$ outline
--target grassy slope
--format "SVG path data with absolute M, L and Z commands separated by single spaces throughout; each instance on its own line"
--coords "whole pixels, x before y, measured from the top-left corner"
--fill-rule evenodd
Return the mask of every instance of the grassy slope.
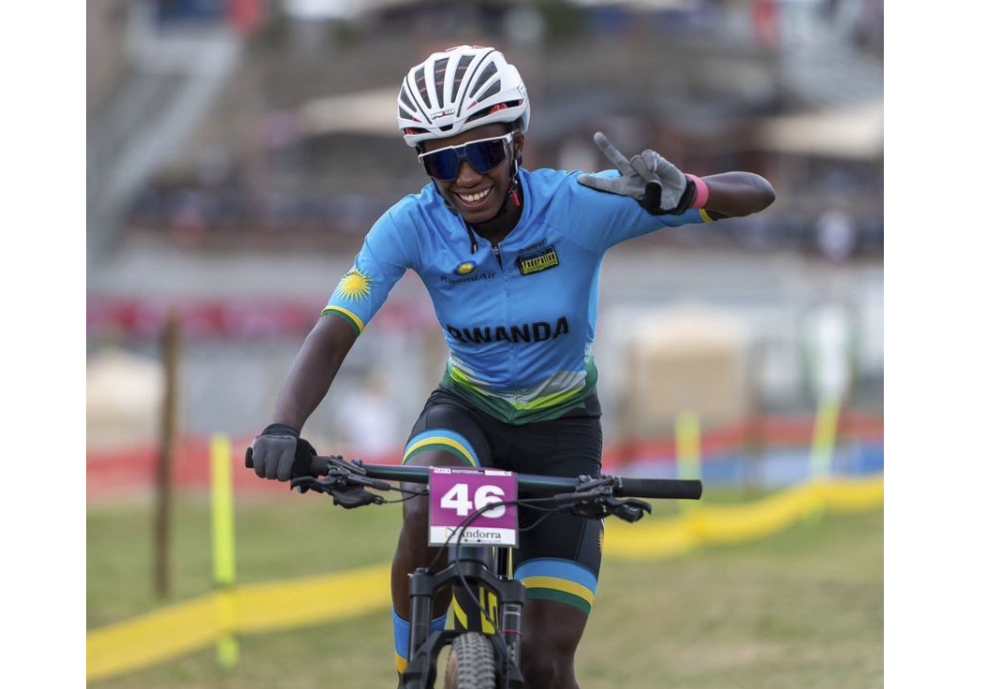
M 616 689 L 622 685 L 701 688 L 730 687 L 742 689 L 795 687 L 864 689 L 883 686 L 883 516 L 881 511 L 857 516 L 830 516 L 818 523 L 804 524 L 759 542 L 706 550 L 683 558 L 638 564 L 606 562 L 588 633 L 578 655 L 578 676 L 584 689 Z M 94 689 L 307 688 L 334 686 L 345 689 L 394 686 L 389 612 L 338 623 L 242 639 L 240 662 L 232 675 L 222 674 L 210 649 L 176 661 L 93 685 Z M 245 583 L 317 574 L 387 561 L 394 546 L 399 507 L 336 512 L 319 496 L 279 495 L 276 501 L 239 501 L 237 520 L 238 580 Z M 139 503 L 88 509 L 87 616 L 89 629 L 124 619 L 164 604 L 151 594 L 151 507 Z M 210 520 L 204 499 L 178 500 L 173 531 L 172 603 L 211 591 Z

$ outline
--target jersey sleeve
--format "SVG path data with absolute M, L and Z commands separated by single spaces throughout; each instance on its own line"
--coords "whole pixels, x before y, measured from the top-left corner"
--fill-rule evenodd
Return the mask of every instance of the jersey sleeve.
M 601 249 L 608 249 L 622 242 L 670 227 L 713 222 L 712 216 L 701 210 L 691 210 L 679 215 L 653 215 L 644 210 L 634 198 L 596 190 L 578 183 L 575 174 L 570 186 L 569 202 L 574 206 L 574 216 L 583 219 L 580 229 L 591 243 Z M 596 174 L 607 177 L 621 176 L 617 170 L 606 170 Z
M 399 232 L 391 214 L 387 213 L 379 219 L 366 236 L 363 246 L 357 255 L 351 268 L 340 280 L 322 313 L 336 315 L 347 321 L 359 335 L 386 301 L 393 287 L 411 265 L 411 261 L 399 239 Z

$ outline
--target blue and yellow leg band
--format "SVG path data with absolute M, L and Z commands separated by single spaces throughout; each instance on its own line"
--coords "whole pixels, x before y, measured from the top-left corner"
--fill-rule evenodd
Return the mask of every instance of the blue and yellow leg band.
M 596 576 L 587 568 L 573 561 L 560 559 L 534 559 L 522 563 L 515 572 L 515 578 L 523 583 L 526 588 L 527 600 L 548 600 L 567 604 L 589 614 L 597 591 L 598 580 Z
M 409 645 L 410 623 L 402 619 L 393 609 L 394 627 L 395 657 L 397 671 L 400 675 L 406 670 L 408 663 Z M 448 615 L 446 614 L 432 621 L 432 631 L 442 631 L 445 629 Z
M 404 451 L 403 464 L 408 463 L 412 457 L 430 450 L 440 450 L 454 455 L 470 466 L 475 467 L 481 466 L 476 452 L 464 437 L 454 432 L 442 429 L 420 433 L 409 441 Z

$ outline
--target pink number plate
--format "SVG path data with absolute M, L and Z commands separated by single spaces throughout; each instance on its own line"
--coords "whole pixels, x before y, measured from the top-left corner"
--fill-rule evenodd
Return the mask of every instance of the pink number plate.
M 473 545 L 518 546 L 517 507 L 510 505 L 497 505 L 487 509 L 473 519 L 475 513 L 491 504 L 517 499 L 517 477 L 511 472 L 490 469 L 438 467 L 432 468 L 429 480 L 430 501 L 429 544 L 434 546 L 453 545 Z

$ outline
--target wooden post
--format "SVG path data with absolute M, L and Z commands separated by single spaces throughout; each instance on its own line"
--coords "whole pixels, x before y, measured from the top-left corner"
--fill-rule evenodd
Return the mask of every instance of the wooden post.
M 171 311 L 167 318 L 161 340 L 161 347 L 164 377 L 164 392 L 161 413 L 160 441 L 156 474 L 156 496 L 154 534 L 154 593 L 161 598 L 169 596 L 171 588 L 170 571 L 170 548 L 172 501 L 172 476 L 178 436 L 178 373 L 180 353 L 180 329 L 179 320 L 175 312 Z

